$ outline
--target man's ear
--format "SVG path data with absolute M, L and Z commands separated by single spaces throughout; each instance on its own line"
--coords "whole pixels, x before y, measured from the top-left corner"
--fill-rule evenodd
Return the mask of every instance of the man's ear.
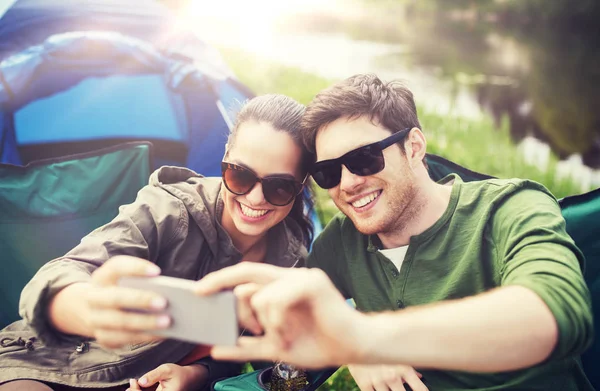
M 412 128 L 404 142 L 406 154 L 407 159 L 412 167 L 416 167 L 417 165 L 422 163 L 424 158 L 426 154 L 426 147 L 427 145 L 425 137 L 421 130 L 417 127 Z

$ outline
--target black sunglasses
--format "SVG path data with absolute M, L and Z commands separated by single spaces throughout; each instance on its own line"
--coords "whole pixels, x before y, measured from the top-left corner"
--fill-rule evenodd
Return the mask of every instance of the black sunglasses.
M 244 195 L 250 192 L 259 181 L 262 185 L 262 189 L 265 199 L 271 204 L 275 206 L 284 206 L 290 203 L 301 193 L 306 179 L 302 182 L 289 178 L 274 176 L 270 176 L 262 178 L 258 177 L 255 172 L 246 167 L 231 163 L 225 162 L 221 163 L 222 176 L 225 187 L 234 194 L 239 195 Z
M 351 173 L 361 176 L 367 176 L 375 174 L 381 171 L 385 168 L 385 162 L 383 154 L 384 149 L 400 141 L 409 133 L 412 128 L 407 128 L 395 133 L 388 137 L 380 141 L 350 151 L 338 158 L 320 161 L 315 163 L 312 168 L 310 173 L 317 184 L 324 189 L 329 189 L 338 185 L 341 181 L 342 165 L 346 166 Z

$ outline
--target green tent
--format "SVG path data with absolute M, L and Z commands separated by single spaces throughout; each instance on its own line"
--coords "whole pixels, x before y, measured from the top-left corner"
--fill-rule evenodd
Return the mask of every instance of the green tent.
M 94 152 L 35 162 L 26 166 L 0 165 L 0 261 L 3 271 L 0 275 L 0 328 L 18 319 L 18 302 L 22 288 L 43 264 L 66 253 L 78 244 L 81 238 L 94 229 L 108 222 L 117 215 L 119 206 L 133 202 L 139 189 L 147 183 L 150 173 L 150 143 L 128 143 Z

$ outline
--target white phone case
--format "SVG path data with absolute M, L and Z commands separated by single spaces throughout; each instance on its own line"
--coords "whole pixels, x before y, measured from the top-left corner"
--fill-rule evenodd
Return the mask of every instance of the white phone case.
M 171 316 L 172 323 L 169 328 L 153 332 L 154 334 L 174 339 L 190 342 L 211 345 L 235 345 L 239 334 L 236 310 L 236 300 L 232 291 L 221 292 L 210 296 L 201 297 L 194 294 L 192 290 L 195 281 L 163 276 L 156 277 L 124 277 L 119 280 L 120 286 L 153 291 L 163 296 L 169 302 L 165 311 Z

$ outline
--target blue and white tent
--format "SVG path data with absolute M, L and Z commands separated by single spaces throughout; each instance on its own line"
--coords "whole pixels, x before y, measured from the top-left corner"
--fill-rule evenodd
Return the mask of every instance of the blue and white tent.
M 187 166 L 205 175 L 220 175 L 219 163 L 222 157 L 232 109 L 236 104 L 252 96 L 252 92 L 236 80 L 215 49 L 206 44 L 190 31 L 177 30 L 173 15 L 162 4 L 152 1 L 136 0 L 124 2 L 111 0 L 17 0 L 0 19 L 0 163 L 23 164 L 36 160 L 92 150 L 126 141 L 149 140 L 154 144 L 155 165 L 172 164 Z

